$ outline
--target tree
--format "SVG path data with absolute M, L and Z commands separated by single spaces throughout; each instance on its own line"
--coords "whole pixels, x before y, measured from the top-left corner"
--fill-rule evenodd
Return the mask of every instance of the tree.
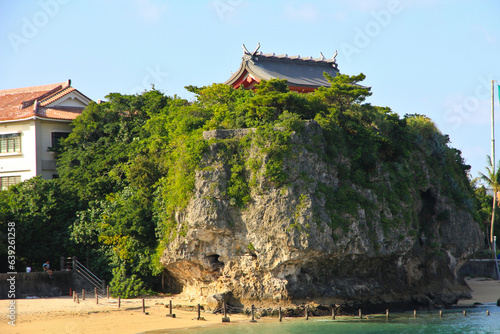
M 487 164 L 486 171 L 487 169 L 487 174 L 480 173 L 482 180 L 486 182 L 488 186 L 490 186 L 493 192 L 492 212 L 491 217 L 490 238 L 490 242 L 493 243 L 494 239 L 494 226 L 496 207 L 498 204 L 499 198 L 498 200 L 497 195 L 500 190 L 499 175 L 499 169 L 494 170 L 493 165 L 493 161 L 491 157 L 487 155 Z
M 179 99 L 173 99 L 156 90 L 152 90 L 136 95 L 124 95 L 113 93 L 108 95 L 109 102 L 99 104 L 91 103 L 73 123 L 74 129 L 68 138 L 62 142 L 62 147 L 58 160 L 59 179 L 66 189 L 76 194 L 81 202 L 80 210 L 76 214 L 77 218 L 71 228 L 71 237 L 74 242 L 81 246 L 79 256 L 89 255 L 92 269 L 109 280 L 111 273 L 119 275 L 112 280 L 121 286 L 128 279 L 123 275 L 137 274 L 136 278 L 132 283 L 152 285 L 151 255 L 156 248 L 155 223 L 153 216 L 152 195 L 156 188 L 156 184 L 169 168 L 164 163 L 165 148 L 170 139 L 171 131 L 165 128 L 171 118 L 169 114 L 169 110 L 183 107 L 187 102 Z M 157 122 L 148 122 L 153 118 Z
M 492 206 L 492 196 L 487 194 L 487 190 L 484 184 L 479 182 L 482 180 L 478 177 L 471 180 L 471 185 L 474 190 L 475 195 L 474 198 L 475 208 L 477 213 L 475 218 L 480 224 L 481 229 L 485 232 L 486 239 L 488 243 L 490 236 L 489 230 L 489 226 L 491 226 Z M 495 215 L 495 225 L 498 231 L 498 215 Z
M 247 125 L 251 127 L 255 127 L 276 122 L 285 111 L 298 115 L 304 119 L 313 119 L 315 115 L 310 102 L 307 96 L 289 90 L 286 80 L 276 79 L 272 79 L 268 81 L 263 80 L 256 86 L 255 95 L 249 98 L 247 102 L 240 106 L 244 111 Z
M 150 266 L 152 261 L 151 257 L 154 253 L 157 245 L 151 207 L 152 196 L 148 188 L 140 187 L 127 187 L 118 193 L 114 194 L 108 194 L 104 200 L 91 202 L 87 210 L 79 212 L 78 218 L 71 228 L 71 239 L 88 249 L 85 255 L 92 257 L 93 269 L 108 278 L 112 272 L 120 275 L 120 282 L 123 275 L 136 275 L 140 281 L 150 283 L 154 280 Z M 114 286 L 115 276 L 110 284 Z
M 41 268 L 41 264 L 48 260 L 57 264 L 61 256 L 70 256 L 77 245 L 69 239 L 69 228 L 76 217 L 76 213 L 78 206 L 78 200 L 73 193 L 63 190 L 58 180 L 45 180 L 37 177 L 25 181 L 13 186 L 8 191 L 1 191 L 0 202 L 1 213 L 0 230 L 6 231 L 8 222 L 15 223 L 17 270 L 22 271 L 28 264 L 34 268 Z M 0 248 L 6 251 L 7 247 Z
M 82 201 L 87 202 L 103 198 L 106 194 L 119 191 L 127 185 L 126 171 L 130 161 L 142 153 L 142 148 L 139 144 L 140 140 L 149 136 L 149 132 L 144 126 L 151 117 L 155 116 L 168 106 L 172 99 L 155 90 L 138 95 L 124 95 L 113 93 L 108 95 L 109 102 L 98 104 L 92 102 L 73 123 L 73 131 L 66 139 L 61 141 L 61 152 L 58 158 L 58 172 L 64 186 L 78 194 Z
M 367 77 L 362 73 L 358 75 L 350 76 L 343 74 L 339 74 L 333 77 L 325 72 L 325 77 L 331 85 L 330 87 L 319 87 L 313 94 L 329 107 L 339 114 L 339 117 L 343 117 L 344 113 L 355 105 L 360 104 L 366 100 L 366 98 L 372 95 L 370 87 L 365 87 L 358 84 Z

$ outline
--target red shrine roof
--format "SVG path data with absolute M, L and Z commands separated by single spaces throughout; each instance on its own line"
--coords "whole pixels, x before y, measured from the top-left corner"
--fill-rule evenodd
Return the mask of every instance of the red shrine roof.
M 81 101 L 81 104 L 88 104 L 91 100 L 83 94 L 71 86 L 71 80 L 60 83 L 38 86 L 4 90 L 0 90 L 0 121 L 9 121 L 29 119 L 35 116 L 49 119 L 72 120 L 82 113 L 84 106 L 65 106 L 64 104 L 58 105 L 57 102 L 63 99 L 63 97 L 71 93 Z
M 243 44 L 244 54 L 240 68 L 224 84 L 232 85 L 235 89 L 241 86 L 251 89 L 262 80 L 269 80 L 275 78 L 286 79 L 290 90 L 302 92 L 311 92 L 321 86 L 329 87 L 330 85 L 323 74 L 325 72 L 334 77 L 339 72 L 335 58 L 337 53 L 330 59 L 326 59 L 321 52 L 319 58 L 306 57 L 282 55 L 276 55 L 273 53 L 264 54 L 258 51 L 260 43 L 255 51 L 251 54 Z

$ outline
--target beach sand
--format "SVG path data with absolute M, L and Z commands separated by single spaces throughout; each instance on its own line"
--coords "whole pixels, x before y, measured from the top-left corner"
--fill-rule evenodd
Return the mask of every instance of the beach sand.
M 147 315 L 142 312 L 142 299 L 122 300 L 120 309 L 118 309 L 118 299 L 112 299 L 100 298 L 98 305 L 92 297 L 77 304 L 72 297 L 68 297 L 21 299 L 16 299 L 16 325 L 12 326 L 8 324 L 9 319 L 7 317 L 10 300 L 0 300 L 0 333 L 90 333 L 94 334 L 103 333 L 117 333 L 121 334 L 136 333 L 153 330 L 187 328 L 222 324 L 222 315 L 201 312 L 201 317 L 205 318 L 205 321 L 196 320 L 197 311 L 185 311 L 176 309 L 174 305 L 195 305 L 179 297 L 147 298 L 145 303 Z M 230 315 L 230 323 L 249 321 L 249 317 L 242 315 Z M 169 310 L 167 306 L 170 300 L 173 300 L 175 318 L 167 317 Z
M 8 325 L 8 310 L 11 300 L 0 300 L 0 333 L 90 333 L 94 334 L 107 333 L 138 333 L 152 330 L 188 328 L 213 325 L 217 324 L 222 325 L 222 316 L 202 312 L 201 316 L 207 321 L 196 321 L 197 312 L 176 309 L 174 305 L 197 305 L 179 296 L 160 298 L 147 298 L 145 302 L 147 315 L 142 312 L 142 299 L 122 300 L 120 309 L 118 309 L 118 299 L 99 299 L 99 304 L 92 298 L 76 303 L 69 297 L 26 299 L 16 299 L 16 326 Z M 467 306 L 477 302 L 482 303 L 496 302 L 500 295 L 500 281 L 481 278 L 466 279 L 472 290 L 472 299 L 459 301 L 459 305 Z M 250 318 L 243 315 L 230 315 L 231 323 L 242 322 L 249 322 Z M 165 317 L 169 312 L 167 305 L 173 299 L 175 318 Z M 224 324 L 225 327 L 232 324 Z
M 466 278 L 466 282 L 472 290 L 471 294 L 473 298 L 460 300 L 458 303 L 459 306 L 466 306 L 471 305 L 475 303 L 496 303 L 500 296 L 500 281 L 489 278 Z

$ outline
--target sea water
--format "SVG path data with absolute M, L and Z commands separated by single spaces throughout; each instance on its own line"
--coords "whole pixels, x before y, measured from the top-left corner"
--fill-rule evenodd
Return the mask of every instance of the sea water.
M 309 320 L 294 318 L 285 318 L 282 322 L 269 320 L 252 323 L 248 322 L 235 324 L 226 324 L 181 330 L 161 330 L 146 332 L 150 334 L 172 333 L 181 334 L 227 334 L 231 333 L 254 334 L 324 334 L 328 333 L 351 334 L 379 333 L 387 334 L 398 333 L 412 334 L 416 333 L 427 334 L 452 334 L 500 333 L 500 308 L 493 304 L 484 304 L 476 307 L 463 309 L 456 308 L 443 311 L 441 318 L 438 311 L 426 312 L 419 312 L 415 319 L 413 313 L 392 313 L 388 321 L 384 315 L 377 315 L 369 316 L 370 319 L 361 319 L 354 317 L 337 317 L 337 321 L 326 317 L 310 317 Z M 489 309 L 491 315 L 486 315 Z M 462 313 L 466 309 L 466 316 Z

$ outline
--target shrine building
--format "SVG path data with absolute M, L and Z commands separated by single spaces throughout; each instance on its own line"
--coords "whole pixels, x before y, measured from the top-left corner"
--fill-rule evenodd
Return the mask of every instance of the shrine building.
M 326 59 L 321 52 L 319 58 L 282 55 L 276 55 L 273 53 L 264 54 L 258 51 L 260 43 L 254 52 L 249 52 L 243 44 L 244 53 L 240 67 L 225 83 L 236 88 L 242 87 L 248 89 L 253 89 L 262 80 L 268 80 L 277 78 L 286 80 L 290 90 L 304 93 L 311 92 L 321 86 L 330 87 L 330 84 L 324 76 L 324 71 L 334 78 L 339 72 L 335 58 L 337 53 L 330 59 Z

